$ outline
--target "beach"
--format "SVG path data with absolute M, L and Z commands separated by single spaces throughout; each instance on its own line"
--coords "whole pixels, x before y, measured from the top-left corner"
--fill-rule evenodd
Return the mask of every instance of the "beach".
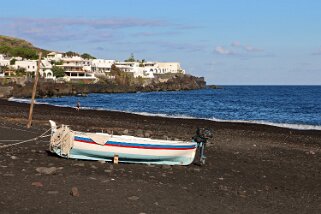
M 0 100 L 0 146 L 16 143 L 10 140 L 27 140 L 40 135 L 49 129 L 48 119 L 68 125 L 74 130 L 96 132 L 102 132 L 167 139 L 190 140 L 198 126 L 214 130 L 214 138 L 209 141 L 205 152 L 207 157 L 205 166 L 194 164 L 187 166 L 171 166 L 132 164 L 117 164 L 64 159 L 48 153 L 49 138 L 43 138 L 15 146 L 0 149 L 0 174 L 1 180 L 0 213 L 114 213 L 313 213 L 321 213 L 321 130 L 296 130 L 256 124 L 221 122 L 198 119 L 186 119 L 146 116 L 122 112 L 89 110 L 43 105 L 35 105 L 32 128 L 26 129 L 29 108 L 28 104 Z M 42 167 L 52 167 L 53 173 L 45 173 L 38 169 Z

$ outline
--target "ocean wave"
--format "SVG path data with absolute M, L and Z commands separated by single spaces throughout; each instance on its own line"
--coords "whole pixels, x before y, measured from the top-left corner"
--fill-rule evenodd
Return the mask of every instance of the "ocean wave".
M 156 114 L 144 112 L 126 112 L 140 115 L 145 116 L 153 116 L 170 118 L 189 119 L 198 119 L 211 121 L 220 122 L 240 123 L 251 124 L 257 124 L 273 126 L 282 128 L 286 128 L 300 130 L 321 130 L 321 126 L 313 125 L 299 124 L 281 123 L 277 123 L 265 121 L 245 120 L 227 120 L 215 118 L 214 117 L 210 118 L 201 118 L 184 115 L 174 115 L 160 114 L 156 113 Z
M 210 119 L 207 120 L 209 120 L 217 122 L 226 122 L 237 123 L 256 124 L 266 125 L 278 127 L 282 128 L 286 128 L 300 130 L 321 130 L 321 126 L 315 125 L 300 124 L 282 123 L 278 123 L 266 121 L 247 120 L 226 120 L 214 118 Z

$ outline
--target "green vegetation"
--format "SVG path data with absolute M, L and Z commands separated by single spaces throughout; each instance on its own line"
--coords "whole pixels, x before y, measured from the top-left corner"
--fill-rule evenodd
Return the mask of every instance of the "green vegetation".
M 132 73 L 123 72 L 113 64 L 111 67 L 111 72 L 109 73 L 113 76 L 115 76 L 115 80 L 118 85 L 124 85 L 129 86 L 133 84 L 135 80 L 135 79 Z
M 23 68 L 19 68 L 15 71 L 16 75 L 16 76 L 21 77 L 21 76 L 25 76 L 26 74 L 26 70 Z
M 52 65 L 62 65 L 64 63 L 61 61 L 51 61 Z
M 57 78 L 62 77 L 64 77 L 65 73 L 64 69 L 62 67 L 54 66 L 52 68 L 53 75 L 57 77 Z
M 97 59 L 95 57 L 87 53 L 83 53 L 81 56 L 82 58 L 87 59 Z
M 42 51 L 44 55 L 48 54 L 50 52 L 46 50 L 45 50 L 35 47 L 30 43 L 24 40 L 6 36 L 1 36 L 0 34 L 0 54 L 4 54 L 10 57 L 20 57 L 28 59 L 37 59 L 38 57 L 38 51 Z
M 64 56 L 71 57 L 75 56 L 79 56 L 81 55 L 77 53 L 72 51 L 67 51 L 69 52 L 64 53 Z
M 132 52 L 129 58 L 124 61 L 126 62 L 135 62 L 136 61 L 133 53 Z
M 15 59 L 11 59 L 10 61 L 10 65 L 14 65 L 17 60 Z

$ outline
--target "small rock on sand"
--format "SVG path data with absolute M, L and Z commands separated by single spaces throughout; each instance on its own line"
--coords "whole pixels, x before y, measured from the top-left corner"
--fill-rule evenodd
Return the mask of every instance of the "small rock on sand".
M 41 182 L 37 181 L 36 182 L 32 182 L 32 186 L 39 187 L 43 187 L 43 184 Z
M 50 175 L 55 173 L 60 169 L 56 167 L 38 167 L 37 166 L 36 171 L 42 174 Z
M 76 163 L 72 165 L 76 166 L 83 167 L 86 165 L 83 163 Z
M 127 198 L 130 200 L 135 201 L 139 199 L 139 197 L 137 196 L 131 196 Z
M 72 187 L 71 192 L 70 190 L 70 195 L 75 197 L 79 197 L 80 195 L 79 191 L 77 187 Z

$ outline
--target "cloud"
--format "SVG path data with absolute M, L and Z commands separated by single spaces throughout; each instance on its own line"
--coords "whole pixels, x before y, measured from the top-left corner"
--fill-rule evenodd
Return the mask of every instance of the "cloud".
M 9 23 L 17 26 L 21 25 L 25 25 L 25 24 L 34 26 L 45 27 L 50 25 L 67 27 L 65 26 L 84 26 L 94 28 L 120 28 L 141 27 L 155 27 L 166 26 L 170 24 L 164 21 L 160 20 L 141 19 L 133 18 L 122 18 L 124 19 L 116 18 L 95 19 L 73 18 L 0 18 L 1 21 Z
M 214 53 L 221 55 L 232 56 L 244 56 L 248 57 L 250 56 L 254 56 L 254 54 L 259 54 L 260 52 L 264 52 L 264 50 L 259 48 L 254 47 L 250 45 L 244 45 L 242 44 L 238 41 L 234 41 L 227 48 L 221 45 L 215 47 L 214 49 Z
M 97 42 L 112 41 L 116 39 L 122 29 L 137 28 L 137 29 L 152 28 L 165 28 L 174 24 L 172 24 L 162 20 L 143 19 L 133 18 L 112 18 L 96 19 L 74 18 L 6 18 L 0 17 L 0 34 L 19 37 L 27 39 L 33 42 L 47 43 L 61 41 L 79 40 L 84 41 Z
M 159 46 L 159 47 L 168 51 L 171 51 L 176 50 L 181 51 L 196 52 L 203 51 L 206 47 L 202 45 L 187 43 L 179 43 L 175 42 L 161 41 L 152 41 L 154 42 L 150 42 L 150 44 Z
M 184 33 L 182 32 L 174 31 L 168 32 L 170 31 L 164 32 L 156 32 L 146 31 L 142 31 L 144 32 L 139 32 L 134 34 L 133 36 L 142 37 L 148 37 L 163 36 L 172 36 Z
M 233 55 L 236 54 L 232 51 L 221 46 L 217 46 L 214 51 L 218 54 L 221 55 Z

